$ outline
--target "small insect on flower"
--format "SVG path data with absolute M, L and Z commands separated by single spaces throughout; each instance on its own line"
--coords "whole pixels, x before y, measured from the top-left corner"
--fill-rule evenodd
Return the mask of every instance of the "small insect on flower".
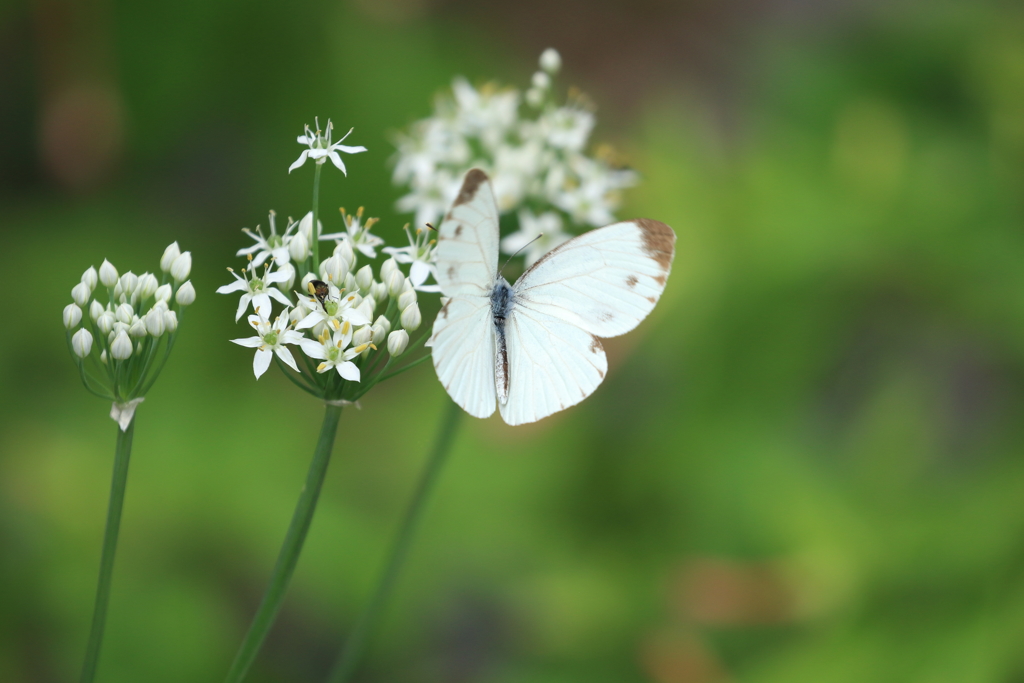
M 326 282 L 314 279 L 309 281 L 307 288 L 308 292 L 316 298 L 320 303 L 325 313 L 327 313 L 325 302 L 330 293 L 330 287 Z

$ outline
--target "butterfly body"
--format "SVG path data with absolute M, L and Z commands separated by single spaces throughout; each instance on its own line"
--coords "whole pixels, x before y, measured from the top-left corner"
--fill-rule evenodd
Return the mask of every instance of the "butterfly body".
M 461 192 L 438 230 L 437 273 L 443 294 L 448 298 L 435 321 L 429 343 L 438 377 L 454 401 L 475 417 L 488 417 L 497 408 L 506 422 L 513 425 L 535 421 L 580 402 L 602 382 L 607 370 L 607 361 L 599 337 L 619 336 L 634 328 L 652 310 L 664 288 L 674 254 L 675 235 L 667 225 L 648 219 L 621 222 L 575 237 L 543 256 L 512 285 L 498 273 L 498 209 L 486 175 L 476 168 L 467 174 Z

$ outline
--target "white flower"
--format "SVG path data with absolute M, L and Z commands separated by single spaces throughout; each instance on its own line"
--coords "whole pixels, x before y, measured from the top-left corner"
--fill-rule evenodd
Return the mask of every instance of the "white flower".
M 194 302 L 196 294 L 193 286 L 189 280 L 181 285 L 175 295 L 175 301 L 182 306 L 187 306 Z
M 121 292 L 128 297 L 132 296 L 135 292 L 139 283 L 139 277 L 132 272 L 128 271 L 120 277 L 119 282 Z
M 328 283 L 330 293 L 321 306 L 313 297 L 308 297 L 306 306 L 310 311 L 307 316 L 296 324 L 296 330 L 314 328 L 314 334 L 319 334 L 323 326 L 329 326 L 334 329 L 346 322 L 360 326 L 370 324 L 371 319 L 360 306 L 362 302 L 358 294 L 351 293 L 341 298 L 339 288 L 332 283 Z
M 71 340 L 74 353 L 81 358 L 88 356 L 92 348 L 93 338 L 92 334 L 86 329 L 82 328 L 73 335 Z
M 294 237 L 294 232 L 297 227 L 296 222 L 289 225 L 283 235 L 277 235 L 276 230 L 276 215 L 272 210 L 269 214 L 270 236 L 264 236 L 260 227 L 256 227 L 254 232 L 245 227 L 241 231 L 254 240 L 255 244 L 237 251 L 236 256 L 255 254 L 252 264 L 257 267 L 263 264 L 268 258 L 272 257 L 280 264 L 286 263 L 289 259 L 290 251 L 289 246 Z
M 375 343 L 382 343 L 388 335 L 391 330 L 391 323 L 384 315 L 380 315 L 374 323 L 372 329 L 372 341 Z
M 525 263 L 527 267 L 532 266 L 544 254 L 570 239 L 571 235 L 563 232 L 562 218 L 556 212 L 546 212 L 536 217 L 527 209 L 523 209 L 518 214 L 520 230 L 511 234 L 501 240 L 501 248 L 504 253 L 512 255 L 525 248 Z
M 403 310 L 412 304 L 417 302 L 417 297 L 416 290 L 412 288 L 402 291 L 398 298 L 398 304 L 399 310 Z
M 346 322 L 339 325 L 332 330 L 325 327 L 316 340 L 304 339 L 300 342 L 303 352 L 309 357 L 323 361 L 318 365 L 317 373 L 325 373 L 334 367 L 342 378 L 351 381 L 360 381 L 360 369 L 350 360 L 364 351 L 373 347 L 371 343 L 367 343 L 348 348 L 353 336 L 352 325 Z
M 359 289 L 360 293 L 364 295 L 368 292 L 374 281 L 373 276 L 373 268 L 368 264 L 358 270 L 355 274 L 356 283 Z
M 178 322 L 176 312 L 172 310 L 168 310 L 163 312 L 165 330 L 169 333 L 173 333 L 177 330 Z
M 265 267 L 263 278 L 257 277 L 252 274 L 252 269 L 243 269 L 243 275 L 236 274 L 232 269 L 228 269 L 237 280 L 233 283 L 220 287 L 215 292 L 225 294 L 239 291 L 244 292 L 240 299 L 235 318 L 236 323 L 245 311 L 251 300 L 255 309 L 262 309 L 267 316 L 271 309 L 271 297 L 286 306 L 290 306 L 292 302 L 273 284 L 285 282 L 294 277 L 294 270 L 281 269 L 275 272 L 269 272 L 269 264 Z
M 71 296 L 74 302 L 79 306 L 86 306 L 89 302 L 92 293 L 88 285 L 84 282 L 80 282 L 73 287 L 71 291 Z
M 98 276 L 100 281 L 106 288 L 113 288 L 118 281 L 118 273 L 116 269 L 106 258 L 100 267 Z
M 90 318 L 95 322 L 104 313 L 105 309 L 98 301 L 94 300 L 90 303 L 89 314 L 90 312 Z
M 411 186 L 412 192 L 400 198 L 395 205 L 397 210 L 404 213 L 415 212 L 414 224 L 423 225 L 436 222 L 448 209 L 454 201 L 461 186 L 462 178 L 461 174 L 457 176 L 450 170 L 439 167 L 433 175 L 427 180 L 413 182 Z
M 169 272 L 174 261 L 181 253 L 178 243 L 176 241 L 167 246 L 160 260 L 160 265 L 162 272 Z
M 579 106 L 563 106 L 549 111 L 542 115 L 539 121 L 540 127 L 545 134 L 547 143 L 552 147 L 573 152 L 578 152 L 582 151 L 595 124 L 595 118 L 593 113 Z
M 299 371 L 293 356 L 284 344 L 300 344 L 303 340 L 301 333 L 288 329 L 288 309 L 286 307 L 272 324 L 267 319 L 262 309 L 258 309 L 258 315 L 248 315 L 249 324 L 257 331 L 257 336 L 248 338 L 231 340 L 232 342 L 245 347 L 257 349 L 254 357 L 253 368 L 257 381 L 266 372 L 274 354 L 295 371 Z
M 144 301 L 155 294 L 159 287 L 159 282 L 153 274 L 147 272 L 140 276 L 135 294 L 137 294 L 139 299 Z
M 349 264 L 340 255 L 332 255 L 320 263 L 320 277 L 327 282 L 337 284 L 344 284 L 346 277 L 349 273 Z
M 92 266 L 83 273 L 81 278 L 81 282 L 87 285 L 91 291 L 95 288 L 98 282 L 98 274 L 96 269 Z
M 364 207 L 359 207 L 355 215 L 347 214 L 342 207 L 341 212 L 346 229 L 345 233 L 334 233 L 327 235 L 321 235 L 320 240 L 347 240 L 352 249 L 356 249 L 369 258 L 376 258 L 376 248 L 384 243 L 383 239 L 371 234 L 370 229 L 377 220 L 376 218 L 368 218 L 364 225 L 362 221 Z
M 155 297 L 156 301 L 160 301 L 169 302 L 172 296 L 173 292 L 171 285 L 168 283 L 159 286 L 155 292 Z
M 144 337 L 149 333 L 144 321 L 136 317 L 131 324 L 129 330 L 129 335 L 136 339 L 140 339 Z
M 81 321 L 83 314 L 82 310 L 77 304 L 73 303 L 65 307 L 63 311 L 63 322 L 66 329 L 70 330 L 76 327 Z
M 391 356 L 399 356 L 406 350 L 409 340 L 408 332 L 403 329 L 391 332 L 388 337 L 387 344 L 388 351 Z
M 411 263 L 409 278 L 414 288 L 424 292 L 440 292 L 440 286 L 436 284 L 428 285 L 424 284 L 429 277 L 433 275 L 436 282 L 436 275 L 434 263 L 434 248 L 437 242 L 431 239 L 428 231 L 422 228 L 416 230 L 415 235 L 411 232 L 408 224 L 404 227 L 410 246 L 402 247 L 386 247 L 383 251 L 391 255 L 396 263 Z M 385 280 L 390 293 L 392 287 L 390 281 Z M 382 264 L 381 272 L 384 279 L 384 268 Z
M 134 317 L 134 309 L 129 303 L 121 303 L 115 310 L 115 318 L 117 322 L 130 325 Z
M 110 345 L 111 356 L 117 360 L 124 360 L 130 357 L 133 351 L 133 345 L 126 331 L 122 329 L 118 333 Z
M 543 70 L 551 74 L 557 73 L 560 69 L 561 65 L 561 57 L 557 50 L 553 48 L 547 48 L 542 53 L 539 60 L 539 64 Z
M 185 251 L 181 253 L 174 261 L 171 266 L 170 273 L 173 279 L 177 282 L 181 282 L 187 279 L 190 273 L 192 261 L 190 252 Z
M 404 309 L 402 311 L 400 318 L 401 323 L 403 328 L 410 331 L 415 331 L 420 325 L 422 321 L 421 313 L 419 309 L 418 304 L 414 302 Z
M 452 90 L 457 108 L 457 119 L 460 130 L 464 134 L 478 136 L 486 148 L 493 149 L 502 143 L 506 134 L 517 120 L 519 101 L 519 94 L 515 89 L 498 90 L 492 86 L 486 86 L 478 91 L 462 77 L 456 77 L 452 84 Z
M 301 263 L 309 257 L 310 251 L 309 241 L 305 234 L 300 231 L 292 237 L 288 243 L 288 253 L 292 260 L 297 263 Z
M 111 311 L 105 311 L 96 320 L 97 329 L 105 335 L 108 335 L 112 330 L 116 319 L 114 315 Z
M 411 134 L 399 137 L 396 144 L 398 150 L 393 177 L 393 183 L 400 184 L 415 182 L 422 184 L 428 183 L 438 165 L 452 165 L 460 169 L 471 161 L 472 148 L 457 128 L 456 120 L 451 117 L 433 117 L 413 123 Z
M 331 142 L 332 129 L 333 125 L 329 119 L 325 132 L 322 135 L 317 121 L 317 132 L 312 131 L 309 126 L 305 126 L 305 134 L 297 138 L 298 143 L 308 145 L 309 149 L 303 151 L 300 156 L 289 168 L 289 172 L 303 165 L 307 158 L 313 159 L 317 164 L 322 164 L 329 158 L 337 168 L 347 175 L 345 166 L 338 152 L 352 154 L 367 151 L 364 146 L 347 146 L 340 144 L 352 132 L 352 128 L 337 142 Z

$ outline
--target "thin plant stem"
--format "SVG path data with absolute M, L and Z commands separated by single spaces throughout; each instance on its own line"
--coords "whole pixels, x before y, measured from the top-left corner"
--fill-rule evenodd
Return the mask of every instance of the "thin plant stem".
M 320 179 L 322 167 L 322 163 L 314 163 L 315 171 L 313 192 L 311 253 L 313 261 L 313 273 L 319 278 L 319 267 L 320 263 L 319 254 L 319 230 L 318 219 L 319 191 Z
M 238 683 L 244 679 L 275 619 L 296 566 L 311 523 L 328 466 L 342 410 L 341 406 L 327 404 L 319 439 L 305 482 L 284 541 L 281 548 L 266 592 L 226 678 L 226 683 Z
M 118 426 L 114 465 L 96 596 L 90 633 L 80 681 L 84 683 L 92 683 L 96 673 L 105 625 L 110 593 L 112 573 L 119 533 L 134 430 L 134 416 L 126 430 L 121 430 Z
M 356 624 L 331 672 L 328 683 L 347 683 L 355 672 L 373 629 L 386 607 L 402 567 L 410 549 L 423 511 L 449 453 L 460 422 L 461 409 L 453 402 L 448 402 L 442 417 L 441 427 L 410 502 L 406 509 L 383 572 L 380 576 L 370 601 L 359 617 Z

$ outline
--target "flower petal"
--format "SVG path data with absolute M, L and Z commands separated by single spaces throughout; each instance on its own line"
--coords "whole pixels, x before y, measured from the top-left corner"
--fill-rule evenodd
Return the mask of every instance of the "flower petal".
M 230 284 L 219 287 L 216 291 L 216 293 L 224 294 L 247 290 L 247 285 L 245 281 L 240 279 Z
M 261 348 L 255 352 L 253 366 L 254 374 L 257 380 L 264 374 L 269 367 L 273 354 L 269 349 Z
M 265 292 L 261 292 L 252 296 L 252 302 L 254 311 L 258 311 L 262 318 L 269 320 L 271 312 L 271 304 L 269 295 Z
M 345 380 L 360 382 L 360 370 L 352 361 L 346 361 L 336 366 L 339 373 Z
M 347 176 L 347 172 L 344 164 L 341 159 L 340 155 L 335 151 L 331 150 L 328 155 L 333 164 Z
M 291 301 L 280 290 L 275 287 L 270 287 L 266 289 L 266 293 L 271 297 L 286 306 L 291 306 Z
M 332 150 L 338 150 L 346 153 L 353 154 L 368 151 L 364 146 L 348 146 L 337 144 L 332 146 Z
M 294 358 L 289 349 L 283 346 L 278 346 L 274 352 L 278 357 L 290 367 L 298 373 L 299 369 Z
M 241 339 L 232 339 L 231 342 L 247 348 L 257 348 L 263 344 L 263 340 L 259 336 Z
M 289 173 L 297 168 L 302 166 L 306 160 L 310 150 L 304 150 L 300 155 L 300 157 L 289 167 L 288 171 Z
M 242 295 L 240 299 L 238 308 L 237 308 L 235 321 L 237 322 L 241 317 L 247 308 L 252 296 L 247 292 Z
M 322 360 L 326 358 L 323 346 L 320 342 L 315 340 L 304 338 L 300 343 L 301 350 L 308 356 L 315 359 Z
M 296 324 L 295 329 L 298 330 L 310 328 L 323 321 L 325 317 L 319 309 L 316 309 L 312 311 L 304 318 Z
M 412 263 L 410 271 L 410 279 L 415 288 L 417 287 L 425 282 L 430 274 L 430 267 L 427 263 L 417 260 Z

